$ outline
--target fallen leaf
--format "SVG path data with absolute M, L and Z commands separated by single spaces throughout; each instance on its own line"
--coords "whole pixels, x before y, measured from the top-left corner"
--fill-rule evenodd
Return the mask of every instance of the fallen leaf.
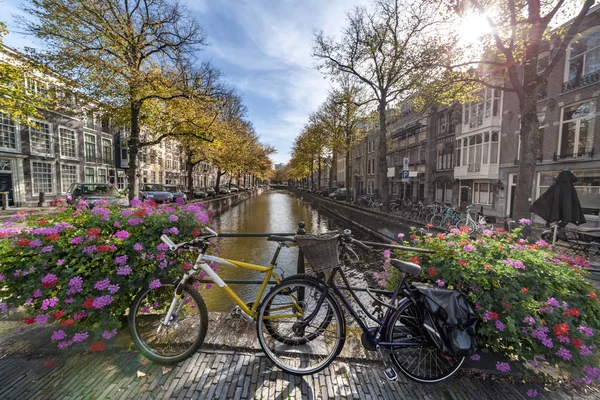
M 140 371 L 137 371 L 137 377 L 140 378 L 146 376 L 146 374 Z
M 162 371 L 163 375 L 164 375 L 171 371 L 172 369 L 173 368 L 163 367 L 162 366 Z

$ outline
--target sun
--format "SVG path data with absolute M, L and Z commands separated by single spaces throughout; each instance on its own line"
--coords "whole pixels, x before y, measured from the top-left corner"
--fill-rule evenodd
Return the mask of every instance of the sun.
M 491 32 L 491 28 L 487 21 L 486 16 L 479 13 L 468 13 L 460 21 L 458 26 L 455 29 L 459 36 L 460 40 L 464 44 L 474 44 L 485 35 Z

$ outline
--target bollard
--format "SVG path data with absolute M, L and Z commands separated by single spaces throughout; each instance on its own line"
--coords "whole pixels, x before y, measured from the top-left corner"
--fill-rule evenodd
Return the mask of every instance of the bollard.
M 1 193 L 2 197 L 2 210 L 6 210 L 8 206 L 8 198 L 9 192 L 3 192 Z
M 38 207 L 42 207 L 44 206 L 45 198 L 45 193 L 43 192 L 39 192 L 39 196 Z
M 301 250 L 299 249 L 298 253 L 297 268 L 297 274 L 304 274 L 305 272 L 304 257 Z M 298 224 L 298 228 L 296 234 L 298 235 L 302 235 L 306 234 L 306 232 L 304 228 L 306 224 L 302 221 L 301 220 Z

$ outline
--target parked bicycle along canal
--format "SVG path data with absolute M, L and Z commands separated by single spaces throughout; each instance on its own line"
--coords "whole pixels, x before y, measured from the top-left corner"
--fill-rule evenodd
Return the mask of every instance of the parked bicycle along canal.
M 327 212 L 326 208 L 313 206 L 311 202 L 284 190 L 271 190 L 231 207 L 215 217 L 215 231 L 222 233 L 275 233 L 296 232 L 298 221 L 304 221 L 306 233 L 321 233 L 334 230 L 352 229 L 353 234 L 357 239 L 377 241 L 376 239 L 350 226 L 333 214 Z M 268 265 L 278 245 L 277 242 L 270 242 L 265 238 L 237 237 L 218 238 L 217 246 L 220 250 L 221 257 L 263 265 Z M 367 256 L 361 255 L 361 260 L 372 260 L 368 263 L 362 263 L 347 269 L 347 274 L 351 281 L 359 285 L 367 281 L 373 284 L 373 272 L 381 271 L 383 267 L 383 259 L 379 253 Z M 201 289 L 209 310 L 226 312 L 232 310 L 234 304 L 226 294 L 213 285 L 209 290 Z M 282 248 L 277 263 L 277 272 L 289 277 L 297 272 L 298 247 Z M 261 273 L 239 268 L 220 267 L 219 274 L 223 279 L 248 280 L 262 280 Z M 231 286 L 242 299 L 252 302 L 260 286 L 251 284 L 236 284 Z M 407 231 L 408 227 L 399 227 L 399 231 Z

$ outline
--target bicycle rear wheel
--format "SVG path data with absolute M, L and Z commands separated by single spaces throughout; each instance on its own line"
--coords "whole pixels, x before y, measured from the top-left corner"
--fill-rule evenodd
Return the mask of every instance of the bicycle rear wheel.
M 164 320 L 175 294 L 176 283 L 170 282 L 161 282 L 161 286 L 153 289 L 147 287 L 139 292 L 133 302 L 129 311 L 128 324 L 132 339 L 136 347 L 144 356 L 153 361 L 164 364 L 175 363 L 186 359 L 195 353 L 203 343 L 208 327 L 208 315 L 206 306 L 200 294 L 189 285 L 185 285 L 181 297 L 177 302 L 169 322 L 165 325 Z
M 464 361 L 464 357 L 449 357 L 443 354 L 432 344 L 426 338 L 422 322 L 422 314 L 416 305 L 410 301 L 405 301 L 391 318 L 386 329 L 387 342 L 406 342 L 406 346 L 392 348 L 390 353 L 393 363 L 398 368 L 409 378 L 416 381 L 426 383 L 435 383 L 448 378 L 458 370 Z
M 284 371 L 296 375 L 313 374 L 325 368 L 332 362 L 342 349 L 345 341 L 345 321 L 337 301 L 328 293 L 324 293 L 324 287 L 308 280 L 286 280 L 274 287 L 264 300 L 259 308 L 257 320 L 257 334 L 260 346 L 271 361 Z

